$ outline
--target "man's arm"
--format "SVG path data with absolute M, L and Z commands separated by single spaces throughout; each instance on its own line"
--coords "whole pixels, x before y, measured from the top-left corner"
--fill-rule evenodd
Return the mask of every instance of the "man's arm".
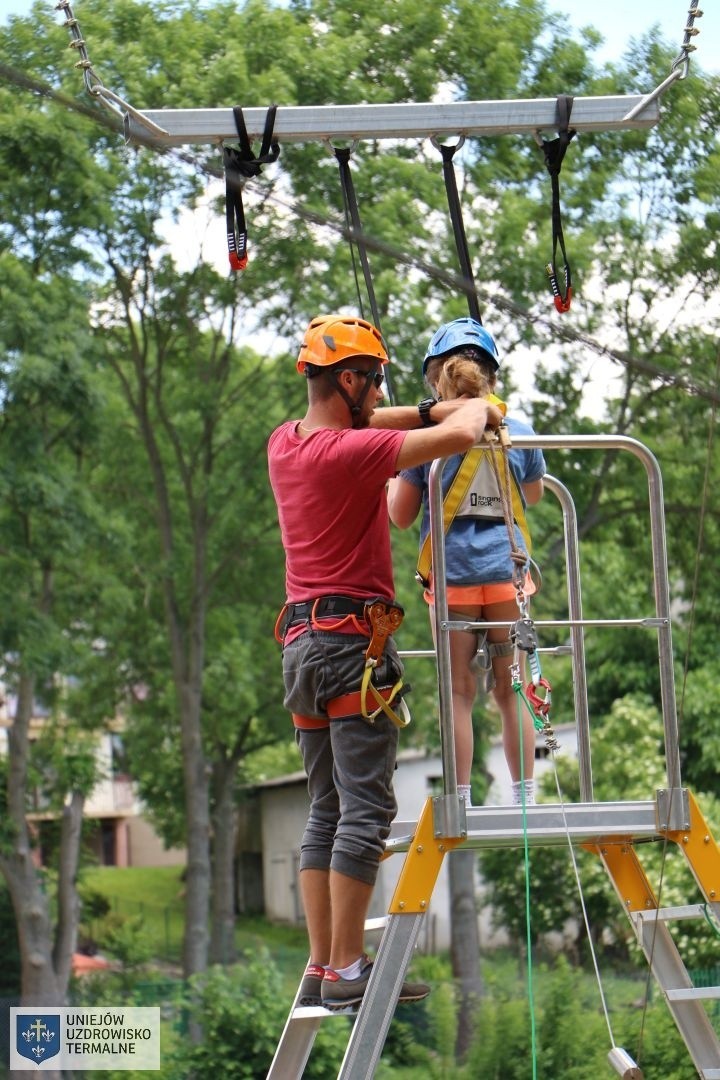
M 424 427 L 417 404 L 412 406 L 385 406 L 374 410 L 370 418 L 369 424 L 370 428 L 377 428 L 408 431 L 419 429 Z M 464 404 L 461 398 L 452 401 L 442 402 L 435 402 L 431 407 L 428 415 L 433 425 L 439 424 Z
M 484 399 L 460 399 L 457 407 L 438 423 L 431 427 L 408 431 L 398 454 L 396 465 L 397 471 L 457 453 L 463 453 L 481 441 L 486 427 L 497 428 L 502 422 L 503 416 L 499 409 Z M 456 404 L 456 402 L 443 403 L 443 405 Z

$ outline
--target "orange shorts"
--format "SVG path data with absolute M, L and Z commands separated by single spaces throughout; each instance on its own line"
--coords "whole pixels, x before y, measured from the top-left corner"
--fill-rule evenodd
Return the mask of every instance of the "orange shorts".
M 448 607 L 464 606 L 483 607 L 487 605 L 516 600 L 517 592 L 514 583 L 507 582 L 472 585 L 447 585 Z M 524 582 L 524 592 L 527 597 L 536 592 L 536 587 L 529 572 Z M 429 588 L 424 591 L 424 598 L 428 604 L 434 604 L 434 596 L 431 579 Z

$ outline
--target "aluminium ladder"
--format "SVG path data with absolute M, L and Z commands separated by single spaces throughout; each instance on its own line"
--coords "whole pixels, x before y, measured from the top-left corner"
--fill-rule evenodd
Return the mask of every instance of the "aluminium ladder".
M 394 822 L 387 844 L 388 853 L 406 853 L 365 995 L 357 1014 L 337 1080 L 370 1080 L 374 1075 L 445 853 L 457 848 L 565 845 L 569 841 L 598 854 L 622 903 L 701 1080 L 720 1080 L 720 1042 L 702 1003 L 720 997 L 720 987 L 694 987 L 668 926 L 675 921 L 701 917 L 708 910 L 720 921 L 720 850 L 692 794 L 681 786 L 670 620 L 670 608 L 661 478 L 657 460 L 643 444 L 624 436 L 584 435 L 579 436 L 515 436 L 512 444 L 518 448 L 624 450 L 633 454 L 644 464 L 648 480 L 655 614 L 644 619 L 586 620 L 582 617 L 577 527 L 574 506 L 566 488 L 552 476 L 545 476 L 546 487 L 557 496 L 563 510 L 569 619 L 562 622 L 536 622 L 535 627 L 569 627 L 582 802 L 574 804 L 539 804 L 525 807 L 499 806 L 468 808 L 457 794 L 451 708 L 449 632 L 477 628 L 477 624 L 449 621 L 444 573 L 436 573 L 436 642 L 444 795 L 427 799 L 417 822 Z M 583 630 L 589 626 L 642 626 L 657 632 L 660 683 L 668 786 L 646 801 L 602 802 L 593 801 Z M 679 845 L 705 902 L 661 909 L 639 861 L 635 845 L 652 841 Z M 268 1074 L 268 1080 L 301 1080 L 320 1023 L 336 1014 L 322 1008 L 301 1008 L 293 1004 Z M 444 567 L 441 480 L 445 459 L 434 462 L 429 477 L 431 532 L 435 564 Z M 625 1080 L 641 1080 L 642 1073 L 624 1052 L 614 1047 L 608 1061 Z

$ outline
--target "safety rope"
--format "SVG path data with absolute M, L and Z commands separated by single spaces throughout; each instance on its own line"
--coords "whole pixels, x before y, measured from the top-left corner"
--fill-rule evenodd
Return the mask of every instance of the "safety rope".
M 167 136 L 168 132 L 150 120 L 120 97 L 106 88 L 94 69 L 89 57 L 86 42 L 82 35 L 78 21 L 73 12 L 70 0 L 59 0 L 55 9 L 62 11 L 66 20 L 63 25 L 67 28 L 71 38 L 70 47 L 78 52 L 80 59 L 74 66 L 82 70 L 86 91 L 124 121 L 124 113 L 129 114 L 152 135 Z
M 542 676 L 534 627 L 525 610 L 521 610 L 521 618 L 513 628 L 512 637 L 515 650 L 511 672 L 513 688 L 517 695 L 518 735 L 520 750 L 520 775 L 524 777 L 524 747 L 522 717 L 522 704 L 526 707 L 533 718 L 536 730 L 543 731 L 552 764 L 557 794 L 586 933 L 602 1008 L 612 1049 L 617 1050 L 591 928 L 581 880 L 571 837 L 557 766 L 557 754 L 560 749 L 549 721 L 550 695 L 549 684 Z M 528 963 L 527 967 L 528 997 L 530 1005 L 531 1039 L 533 1074 L 535 1079 L 537 1050 L 535 1030 L 532 957 L 530 874 L 527 811 L 524 787 L 522 787 L 522 813 L 525 871 L 525 896 Z M 526 652 L 534 684 L 547 686 L 549 695 L 543 701 L 523 692 L 520 675 L 519 648 Z
M 248 262 L 247 248 L 248 236 L 242 197 L 242 192 L 245 182 L 250 178 L 259 176 L 263 165 L 275 162 L 281 153 L 279 143 L 272 138 L 278 105 L 271 105 L 267 112 L 260 152 L 257 157 L 252 150 L 241 106 L 232 108 L 239 141 L 239 148 L 223 146 L 223 159 L 226 187 L 226 227 L 229 263 L 233 271 L 243 270 Z
M 449 210 L 460 268 L 464 279 L 467 283 L 466 294 L 470 316 L 482 325 L 482 321 L 467 241 L 453 161 L 454 154 L 464 145 L 465 138 L 461 135 L 456 144 L 441 144 L 434 135 L 430 141 L 442 156 L 444 178 Z
M 348 147 L 331 147 L 339 166 L 345 216 L 349 234 L 349 243 L 358 299 L 360 316 L 364 318 L 363 308 L 355 262 L 355 247 L 357 250 L 364 276 L 365 285 L 372 316 L 372 322 L 382 335 L 380 316 L 370 267 L 365 236 L 362 226 L 356 194 L 349 162 L 355 143 Z M 395 400 L 390 365 L 386 365 L 383 372 L 390 404 L 394 404 Z
M 696 51 L 697 46 L 692 43 L 692 38 L 700 33 L 699 29 L 694 26 L 695 19 L 703 16 L 703 11 L 698 8 L 698 0 L 690 0 L 690 7 L 687 13 L 687 20 L 680 52 L 671 65 L 670 73 L 663 82 L 647 95 L 624 117 L 623 122 L 631 121 L 643 112 L 647 105 L 653 102 L 675 82 L 684 80 L 689 73 L 690 53 Z
M 563 232 L 559 188 L 559 176 L 568 145 L 576 133 L 569 125 L 574 97 L 567 95 L 559 95 L 556 104 L 556 115 L 557 137 L 552 140 L 546 140 L 537 135 L 537 142 L 543 152 L 546 166 L 551 179 L 552 260 L 545 266 L 553 294 L 556 310 L 560 313 L 566 313 L 570 309 L 572 297 L 572 286 L 571 269 L 566 252 Z M 558 244 L 560 247 L 564 262 L 563 270 L 564 286 L 559 284 L 556 264 Z
M 511 445 L 510 434 L 504 421 L 497 430 L 497 439 L 499 443 L 499 452 L 503 459 L 503 475 L 501 476 L 495 448 L 491 446 L 489 452 L 491 464 L 499 491 L 510 548 L 510 558 L 513 566 L 512 579 L 516 589 L 521 588 L 524 581 L 524 567 L 527 561 L 528 553 L 523 551 L 517 543 L 514 526 L 515 520 L 512 502 L 512 479 L 510 471 L 509 452 Z
M 530 881 L 530 863 L 529 832 L 527 820 L 527 807 L 524 783 L 521 783 L 521 808 L 523 839 L 526 940 L 527 966 L 527 985 L 531 1043 L 532 1079 L 537 1080 L 537 1035 L 534 996 L 534 985 L 532 955 L 532 931 Z M 520 777 L 523 781 L 525 774 L 523 728 L 521 707 L 518 699 L 517 713 L 518 721 L 518 736 L 520 752 Z

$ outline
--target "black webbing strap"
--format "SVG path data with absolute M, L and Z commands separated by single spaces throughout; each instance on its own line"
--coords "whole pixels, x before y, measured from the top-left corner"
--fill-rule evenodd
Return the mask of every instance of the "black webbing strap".
M 465 138 L 461 138 L 456 145 L 447 145 L 435 143 L 443 158 L 443 172 L 450 214 L 460 268 L 466 284 L 466 294 L 470 316 L 478 322 L 482 323 L 464 226 L 453 161 L 454 154 L 463 144 Z
M 351 231 L 349 239 L 352 260 L 357 285 L 357 273 L 355 269 L 354 247 L 357 248 L 363 272 L 364 280 L 374 326 L 382 334 L 380 319 L 369 261 L 363 233 L 358 204 L 349 162 L 352 148 L 331 147 L 338 161 L 346 220 L 346 224 Z M 394 405 L 394 396 L 388 364 L 385 366 L 384 375 L 390 403 Z M 364 318 L 362 300 L 358 286 L 358 304 L 361 317 Z
M 551 178 L 552 198 L 552 261 L 546 265 L 546 269 L 554 297 L 555 308 L 561 313 L 567 312 L 570 308 L 572 296 L 572 285 L 571 270 L 566 253 L 562 226 L 559 187 L 559 176 L 562 164 L 568 145 L 576 133 L 575 129 L 568 128 L 574 98 L 568 95 L 560 95 L 557 99 L 556 113 L 558 136 L 553 140 L 541 140 L 546 166 Z M 556 265 L 556 256 L 558 243 L 560 246 L 564 262 L 564 290 L 559 286 Z
M 279 144 L 272 139 L 277 105 L 271 105 L 267 113 L 260 153 L 257 157 L 252 149 L 241 107 L 234 107 L 233 111 L 240 147 L 223 147 L 223 158 L 226 186 L 226 226 L 229 259 L 231 270 L 243 270 L 247 264 L 247 232 L 242 197 L 243 180 L 260 175 L 262 165 L 276 161 L 280 151 Z

